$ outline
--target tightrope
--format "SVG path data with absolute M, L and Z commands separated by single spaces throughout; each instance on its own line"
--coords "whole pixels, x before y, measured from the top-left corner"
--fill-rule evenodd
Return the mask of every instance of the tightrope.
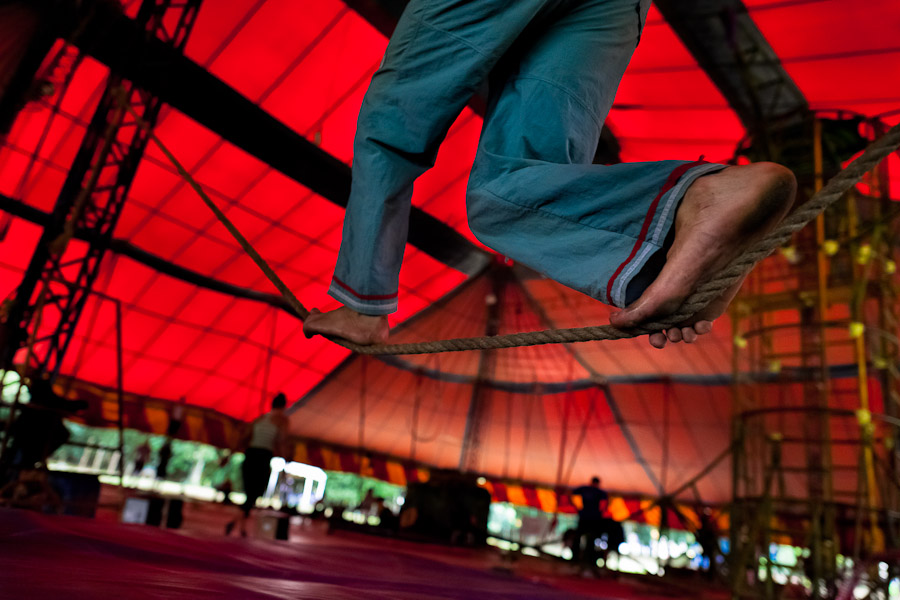
M 641 327 L 624 330 L 608 325 L 526 332 L 502 335 L 451 339 L 406 343 L 363 346 L 343 339 L 328 337 L 333 342 L 359 354 L 376 355 L 422 354 L 474 350 L 487 350 L 539 345 L 634 338 L 667 329 L 685 321 L 705 307 L 748 273 L 756 263 L 787 242 L 794 233 L 800 230 L 840 198 L 883 159 L 900 147 L 900 123 L 877 140 L 871 143 L 861 155 L 833 178 L 813 197 L 790 214 L 766 236 L 748 248 L 723 269 L 705 279 L 674 314 L 658 322 L 645 324 Z M 303 320 L 309 315 L 308 311 L 243 235 L 238 230 L 132 108 L 124 95 L 120 94 L 116 98 L 134 117 L 138 125 L 146 130 L 150 138 L 168 158 L 179 173 L 193 188 L 240 245 L 279 291 L 297 315 Z

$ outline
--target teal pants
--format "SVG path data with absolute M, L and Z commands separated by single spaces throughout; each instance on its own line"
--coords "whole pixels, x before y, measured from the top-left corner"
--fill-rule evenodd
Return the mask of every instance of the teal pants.
M 558 281 L 606 303 L 623 307 L 638 297 L 660 270 L 679 202 L 688 186 L 698 177 L 725 167 L 703 162 L 670 161 L 609 165 L 591 165 L 604 121 L 612 105 L 619 82 L 638 43 L 650 0 L 411 0 L 401 19 L 363 101 L 354 146 L 353 179 L 336 269 L 329 293 L 348 307 L 366 314 L 387 314 L 396 311 L 399 272 L 405 246 L 414 180 L 431 166 L 449 128 L 481 83 L 489 82 L 488 106 L 467 192 L 467 212 L 472 233 L 487 246 Z

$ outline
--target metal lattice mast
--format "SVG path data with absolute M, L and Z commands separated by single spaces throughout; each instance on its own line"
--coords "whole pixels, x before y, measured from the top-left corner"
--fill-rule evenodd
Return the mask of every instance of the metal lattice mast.
M 734 501 L 732 507 L 732 569 L 734 597 L 777 598 L 788 580 L 806 580 L 810 597 L 834 597 L 839 579 L 848 576 L 837 555 L 849 556 L 858 565 L 897 545 L 898 492 L 895 441 L 900 429 L 897 408 L 898 355 L 897 282 L 894 254 L 897 211 L 882 190 L 883 173 L 879 168 L 865 177 L 862 190 L 851 190 L 820 219 L 795 235 L 792 245 L 782 249 L 783 257 L 767 259 L 752 273 L 733 307 L 734 345 Z M 801 160 L 801 189 L 810 194 L 820 187 L 822 175 L 840 164 L 840 158 L 817 150 L 806 156 L 794 152 L 803 142 L 810 148 L 829 148 L 825 121 L 812 123 L 804 140 L 799 138 L 786 148 Z M 772 542 L 806 548 L 801 558 L 782 565 L 769 553 Z M 872 367 L 881 373 L 884 412 L 870 396 Z M 853 387 L 832 380 L 839 372 L 853 375 Z M 837 131 L 845 122 L 831 120 L 831 131 Z M 855 128 L 859 120 L 845 120 Z
M 10 364 L 17 350 L 25 344 L 34 325 L 35 307 L 43 301 L 43 324 L 36 334 L 27 370 L 57 375 L 86 301 L 97 275 L 149 137 L 147 130 L 137 125 L 137 118 L 122 109 L 115 97 L 120 94 L 127 98 L 141 120 L 152 125 L 158 117 L 163 102 L 114 72 L 109 77 L 103 94 L 56 202 L 50 221 L 46 226 L 8 312 L 4 364 Z M 148 36 L 157 38 L 181 52 L 197 17 L 200 0 L 143 0 L 136 18 Z M 86 244 L 68 245 L 75 231 L 88 232 Z

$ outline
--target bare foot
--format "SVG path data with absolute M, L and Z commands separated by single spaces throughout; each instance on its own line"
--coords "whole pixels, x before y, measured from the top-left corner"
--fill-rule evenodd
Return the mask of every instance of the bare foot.
M 367 315 L 359 313 L 347 307 L 343 306 L 335 310 L 325 313 L 313 308 L 304 323 L 303 329 L 305 336 L 309 338 L 317 334 L 345 339 L 361 345 L 370 345 L 384 343 L 388 338 L 390 330 L 387 315 Z
M 743 278 L 696 314 L 690 321 L 669 329 L 648 335 L 651 346 L 661 349 L 665 347 L 668 342 L 677 343 L 683 341 L 689 344 L 695 342 L 699 337 L 712 331 L 714 320 L 726 312 L 731 301 L 739 291 L 743 282 Z
M 610 322 L 614 327 L 629 328 L 673 314 L 693 291 L 702 277 L 725 266 L 752 242 L 764 235 L 781 220 L 791 207 L 796 189 L 796 181 L 791 171 L 777 164 L 763 162 L 740 166 L 735 166 L 701 177 L 690 186 L 676 214 L 674 241 L 660 274 L 638 299 L 622 311 L 611 315 Z M 650 336 L 650 344 L 661 349 L 667 341 L 690 343 L 711 330 L 712 320 L 724 313 L 742 283 L 738 282 L 688 323 Z

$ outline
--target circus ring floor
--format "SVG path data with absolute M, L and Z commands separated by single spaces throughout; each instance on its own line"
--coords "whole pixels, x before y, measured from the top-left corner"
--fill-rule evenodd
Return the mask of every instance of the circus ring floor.
M 183 529 L 171 530 L 115 522 L 115 515 L 99 515 L 94 519 L 40 514 L 0 508 L 0 598 L 44 599 L 48 598 L 223 599 L 313 598 L 322 600 L 369 599 L 471 599 L 475 598 L 560 600 L 578 598 L 637 599 L 702 597 L 698 590 L 638 580 L 584 579 L 571 575 L 571 567 L 535 559 L 508 563 L 496 551 L 450 548 L 344 532 L 329 535 L 319 523 L 292 528 L 290 542 L 223 536 L 221 526 L 233 514 L 217 506 L 200 504 L 186 511 Z

